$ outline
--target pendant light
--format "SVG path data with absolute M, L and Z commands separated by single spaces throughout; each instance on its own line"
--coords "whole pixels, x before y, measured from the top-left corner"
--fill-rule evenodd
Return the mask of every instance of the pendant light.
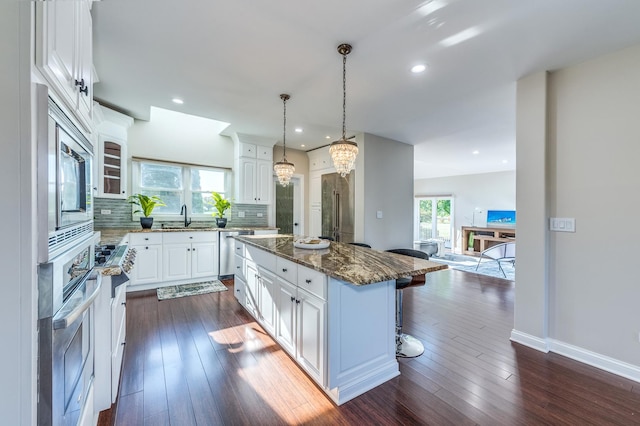
M 283 157 L 281 161 L 275 163 L 274 170 L 278 178 L 280 184 L 284 187 L 288 186 L 293 175 L 295 170 L 294 164 L 287 161 L 286 156 L 286 101 L 290 99 L 290 96 L 287 94 L 281 94 L 280 97 L 283 102 L 284 115 L 283 126 Z
M 332 142 L 330 145 L 329 151 L 336 171 L 344 178 L 349 172 L 355 168 L 355 162 L 358 151 L 358 147 L 356 143 L 346 139 L 346 56 L 352 51 L 352 46 L 348 44 L 340 44 L 337 49 L 339 53 L 343 56 L 343 108 L 342 137 L 340 140 Z

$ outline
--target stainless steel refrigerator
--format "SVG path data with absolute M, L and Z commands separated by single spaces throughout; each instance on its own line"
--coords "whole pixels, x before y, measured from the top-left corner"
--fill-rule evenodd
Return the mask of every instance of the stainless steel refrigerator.
M 338 173 L 326 174 L 321 176 L 322 199 L 322 236 L 329 236 L 340 242 L 350 243 L 354 241 L 354 213 L 355 191 L 355 181 L 354 170 L 348 175 L 342 178 Z

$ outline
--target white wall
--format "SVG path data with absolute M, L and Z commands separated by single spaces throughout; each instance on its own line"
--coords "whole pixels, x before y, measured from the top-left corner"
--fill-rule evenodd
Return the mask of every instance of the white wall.
M 149 122 L 136 120 L 128 133 L 128 157 L 139 157 L 209 166 L 225 167 L 232 168 L 234 163 L 233 155 L 234 151 L 234 145 L 231 138 L 217 134 L 220 130 L 215 121 L 204 118 L 153 107 Z
M 356 199 L 360 198 L 357 190 L 363 185 L 360 193 L 364 198 L 356 203 L 356 218 L 360 218 L 363 227 L 362 234 L 356 232 L 356 236 L 376 249 L 383 250 L 395 248 L 413 248 L 413 146 L 370 134 L 364 133 L 362 143 L 358 142 L 361 147 L 362 163 L 357 165 L 356 184 Z M 380 220 L 376 215 L 379 210 L 383 216 Z
M 549 269 L 548 323 L 550 349 L 564 352 L 640 380 L 640 308 L 640 287 L 636 269 L 638 248 L 636 240 L 640 233 L 636 226 L 640 203 L 637 196 L 640 191 L 638 160 L 640 156 L 640 121 L 638 117 L 640 93 L 640 44 L 634 47 L 549 74 L 547 111 L 548 131 L 546 162 L 535 161 L 538 176 L 546 169 L 548 183 L 544 197 L 532 194 L 531 204 L 548 202 L 549 216 L 572 217 L 576 219 L 576 233 L 549 233 L 546 249 Z M 522 326 L 518 317 L 529 311 L 539 311 L 537 299 L 529 300 L 516 292 L 516 333 Z M 531 241 L 545 240 L 537 217 L 518 216 L 518 229 L 531 227 L 539 233 Z M 528 194 L 520 194 L 520 164 L 530 160 L 518 147 L 518 205 L 520 211 Z M 519 248 L 518 277 L 523 269 L 539 263 L 540 256 L 523 257 Z M 543 279 L 522 281 L 518 278 L 516 289 L 534 290 L 544 285 Z M 534 120 L 538 112 L 518 109 L 518 116 L 527 115 Z M 518 139 L 518 144 L 538 144 L 539 140 Z M 535 338 L 545 338 L 543 332 L 527 331 Z M 533 132 L 540 132 L 542 124 L 538 119 L 539 127 Z
M 426 179 L 419 179 L 414 182 L 414 191 L 415 197 L 428 196 L 453 196 L 453 205 L 454 235 L 452 249 L 460 249 L 460 226 L 485 226 L 487 210 L 516 210 L 516 175 L 515 171 L 499 172 Z M 474 218 L 474 209 L 479 209 L 476 213 Z
M 30 49 L 30 1 L 1 1 L 0 6 L 0 50 L 4 59 L 0 62 L 0 91 L 2 98 L 0 105 L 0 123 L 3 153 L 0 157 L 1 194 L 3 219 L 0 223 L 0 233 L 3 238 L 3 249 L 0 258 L 0 267 L 2 271 L 2 296 L 0 302 L 1 341 L 3 348 L 0 352 L 0 411 L 3 425 L 28 425 L 35 424 L 36 395 L 35 366 L 37 348 L 35 318 L 36 313 L 35 272 L 36 261 L 34 236 L 35 228 L 35 158 L 30 128 L 31 124 L 30 112 L 31 102 L 30 65 L 32 56 Z

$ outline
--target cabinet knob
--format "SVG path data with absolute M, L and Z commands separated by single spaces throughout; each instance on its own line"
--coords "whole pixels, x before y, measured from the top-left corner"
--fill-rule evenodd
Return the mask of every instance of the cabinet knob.
M 283 268 L 282 270 L 283 272 L 287 272 L 287 268 Z
M 127 345 L 126 344 L 126 341 L 125 341 L 120 344 L 123 346 Z
M 240 269 L 240 266 L 236 266 L 236 269 Z
M 85 86 L 79 89 L 80 94 L 81 93 L 84 93 L 86 97 L 87 95 L 88 97 L 88 86 Z
M 307 279 L 304 281 L 308 284 L 312 283 L 311 282 L 311 279 Z
M 300 300 L 298 299 L 296 299 L 296 304 L 300 304 Z
M 122 301 L 124 302 L 121 302 L 121 305 L 126 306 L 126 301 Z
M 122 194 L 125 194 L 125 191 L 123 189 Z
M 145 249 L 148 250 L 148 246 L 145 246 Z
M 79 80 L 75 79 L 75 86 L 80 86 L 80 88 L 86 87 L 85 86 L 84 79 Z
M 143 238 L 146 240 L 149 240 L 149 238 L 147 237 Z
M 193 247 L 192 251 L 196 251 L 195 247 L 194 249 Z
M 188 248 L 187 247 L 187 251 L 190 251 L 192 249 Z
M 292 303 L 295 299 L 295 297 L 291 296 L 291 301 Z

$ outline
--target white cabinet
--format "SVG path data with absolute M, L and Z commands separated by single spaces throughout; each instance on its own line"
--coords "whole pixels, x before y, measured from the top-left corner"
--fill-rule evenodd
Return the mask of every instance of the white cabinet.
M 98 135 L 97 165 L 96 167 L 97 197 L 103 198 L 126 199 L 128 195 L 126 187 L 127 179 L 127 148 L 128 130 L 134 122 L 132 118 L 95 103 L 95 110 L 94 121 Z
M 259 312 L 261 323 L 269 333 L 274 334 L 276 321 L 275 293 L 275 275 L 264 268 L 258 267 L 258 272 L 257 281 L 259 297 Z
M 126 283 L 117 286 L 112 295 L 112 277 L 103 275 L 101 291 L 95 301 L 96 329 L 95 352 L 94 407 L 98 412 L 110 408 L 115 401 L 117 396 L 126 336 Z
M 137 250 L 136 264 L 132 271 L 130 291 L 134 291 L 155 288 L 163 286 L 210 280 L 218 278 L 217 249 L 217 232 L 197 232 L 135 232 L 129 234 L 130 245 Z
M 321 385 L 325 385 L 324 374 L 325 344 L 326 302 L 298 287 L 296 304 L 297 306 L 297 335 L 296 356 L 299 364 Z
M 236 159 L 235 163 L 236 167 L 235 173 L 236 181 L 236 202 L 247 204 L 271 204 L 271 198 L 273 176 L 272 147 L 237 141 L 236 144 Z
M 131 286 L 155 283 L 162 281 L 162 235 L 159 233 L 132 233 L 129 237 L 129 243 L 136 251 L 136 259 L 135 266 L 132 270 L 131 279 Z
M 70 111 L 80 123 L 86 132 L 92 132 L 93 124 L 92 120 L 93 104 L 92 23 L 90 10 L 92 1 L 81 1 L 58 1 L 36 2 L 36 65 L 47 82 L 55 97 L 62 102 L 66 110 Z
M 127 199 L 127 194 L 126 190 L 127 168 L 126 154 L 127 150 L 126 142 L 104 135 L 99 135 L 98 146 L 98 178 L 97 185 L 99 198 L 110 198 Z
M 197 278 L 211 277 L 217 274 L 217 232 L 177 232 L 175 233 L 164 233 L 163 238 L 163 281 L 179 281 Z

